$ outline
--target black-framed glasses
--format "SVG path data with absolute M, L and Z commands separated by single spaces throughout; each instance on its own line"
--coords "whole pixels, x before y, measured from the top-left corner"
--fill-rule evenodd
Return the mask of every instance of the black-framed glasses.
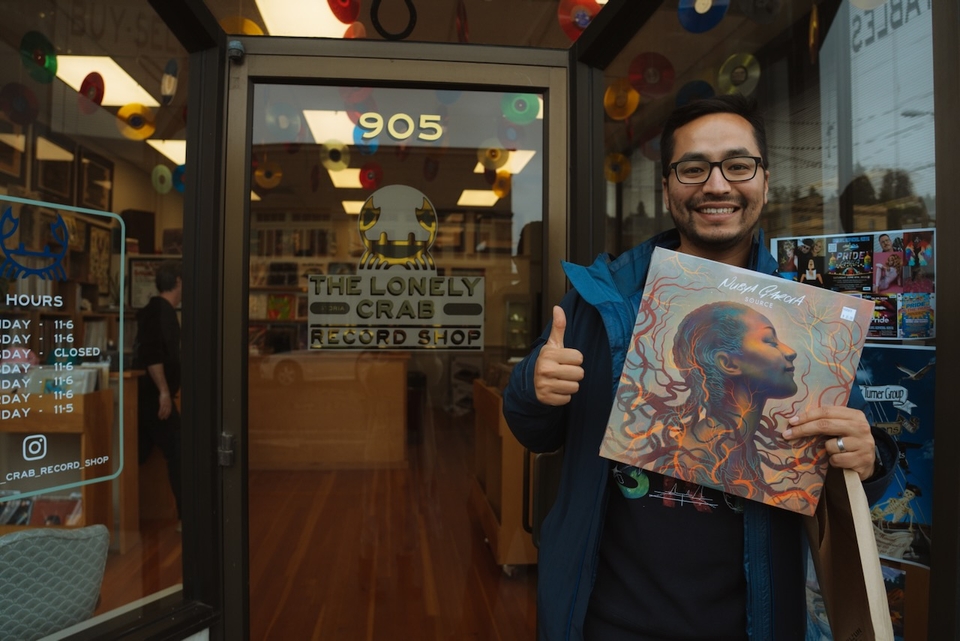
M 679 182 L 683 184 L 702 184 L 708 181 L 714 167 L 719 167 L 724 179 L 731 183 L 748 181 L 754 178 L 762 161 L 762 157 L 744 156 L 737 156 L 714 162 L 703 160 L 689 160 L 672 163 L 669 167 L 675 174 Z

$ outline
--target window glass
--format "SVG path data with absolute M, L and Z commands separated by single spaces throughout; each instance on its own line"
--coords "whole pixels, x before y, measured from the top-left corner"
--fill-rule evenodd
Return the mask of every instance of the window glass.
M 901 449 L 901 464 L 888 494 L 873 507 L 874 524 L 896 632 L 906 638 L 925 638 L 932 514 L 933 402 L 929 378 L 934 375 L 936 268 L 932 20 L 930 1 L 764 2 L 662 4 L 605 72 L 606 250 L 616 255 L 674 225 L 663 204 L 661 182 L 668 168 L 661 163 L 659 134 L 666 117 L 676 106 L 716 94 L 739 93 L 755 98 L 766 121 L 769 177 L 768 201 L 760 221 L 771 251 L 779 258 L 780 276 L 872 299 L 876 309 L 857 381 L 872 414 L 873 425 L 890 433 Z M 814 608 L 810 620 L 819 626 L 826 618 Z M 897 400 L 883 394 L 889 388 L 898 390 Z M 918 613 L 904 620 L 904 610 Z
M 569 47 L 603 8 L 607 0 L 564 0 L 560 2 L 544 2 L 540 0 L 512 0 L 508 3 L 472 2 L 461 0 L 440 3 L 411 0 L 389 0 L 379 3 L 356 0 L 304 3 L 269 0 L 204 0 L 227 34 L 313 37 L 502 45 L 559 49 Z
M 28 4 L 0 0 L 0 38 L 0 241 L 3 257 L 0 279 L 0 556 L 5 573 L 11 558 L 36 553 L 38 563 L 12 565 L 19 575 L 13 583 L 28 587 L 29 597 L 6 603 L 0 622 L 1 638 L 36 638 L 108 613 L 143 598 L 178 589 L 182 579 L 180 525 L 170 481 L 179 486 L 178 427 L 179 301 L 171 294 L 160 321 L 147 322 L 150 336 L 138 335 L 137 315 L 158 294 L 155 277 L 161 263 L 178 270 L 182 253 L 187 54 L 147 2 L 141 0 L 67 4 L 42 0 Z M 157 386 L 144 395 L 146 361 L 165 368 L 166 400 Z M 170 418 L 158 420 L 161 405 Z M 147 344 L 138 360 L 134 351 Z
M 251 133 L 247 406 L 251 638 L 295 638 L 308 629 L 321 638 L 386 638 L 402 620 L 405 630 L 446 630 L 456 638 L 478 625 L 483 637 L 510 636 L 527 626 L 534 608 L 535 572 L 515 569 L 535 564 L 536 551 L 523 527 L 522 448 L 507 432 L 500 413 L 500 395 L 512 357 L 525 354 L 540 326 L 544 152 L 543 96 L 532 93 L 422 88 L 286 85 L 255 85 Z M 492 617 L 480 604 L 510 611 Z M 516 578 L 501 583 L 501 566 Z M 376 607 L 369 599 L 376 584 Z

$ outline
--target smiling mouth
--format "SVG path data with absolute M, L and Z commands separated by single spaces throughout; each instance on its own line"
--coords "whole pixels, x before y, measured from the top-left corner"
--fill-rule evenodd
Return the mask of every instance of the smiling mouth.
M 703 207 L 698 209 L 698 212 L 702 214 L 713 215 L 718 215 L 731 214 L 737 209 L 734 207 Z

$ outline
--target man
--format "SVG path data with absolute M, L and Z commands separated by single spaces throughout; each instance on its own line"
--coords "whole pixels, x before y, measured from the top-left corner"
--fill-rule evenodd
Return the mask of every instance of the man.
M 878 237 L 878 241 L 880 246 L 880 251 L 885 252 L 889 252 L 893 251 L 893 243 L 889 235 L 884 233 Z
M 181 265 L 179 261 L 163 261 L 156 270 L 155 283 L 158 292 L 137 315 L 137 333 L 135 349 L 135 368 L 147 370 L 139 380 L 138 404 L 139 461 L 141 465 L 147 460 L 154 446 L 159 448 L 166 460 L 170 485 L 176 504 L 178 520 L 181 514 L 180 451 L 181 447 L 180 416 L 174 400 L 180 386 L 180 326 L 176 310 L 182 299 Z
M 804 638 L 805 621 L 803 534 L 799 515 L 613 463 L 597 456 L 637 313 L 652 250 L 658 246 L 771 274 L 778 264 L 755 234 L 768 189 L 767 151 L 763 122 L 741 96 L 724 96 L 692 102 L 676 110 L 665 124 L 661 140 L 663 201 L 676 226 L 614 259 L 602 255 L 591 267 L 564 265 L 573 288 L 553 311 L 553 320 L 525 360 L 516 366 L 504 394 L 504 414 L 517 439 L 534 452 L 564 448 L 563 471 L 556 501 L 543 525 L 540 544 L 538 614 L 541 640 L 753 639 L 765 641 Z M 792 417 L 784 438 L 820 435 L 832 466 L 856 470 L 870 495 L 879 498 L 890 480 L 896 453 L 892 442 L 883 441 L 883 461 L 875 461 L 875 439 L 890 439 L 872 430 L 862 411 L 847 407 L 805 407 Z

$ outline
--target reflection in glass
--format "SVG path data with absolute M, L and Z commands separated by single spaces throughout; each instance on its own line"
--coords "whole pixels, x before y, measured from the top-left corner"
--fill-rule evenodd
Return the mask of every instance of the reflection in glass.
M 26 421 L 0 415 L 0 468 L 35 474 L 22 484 L 0 477 L 0 546 L 14 537 L 36 538 L 42 563 L 20 568 L 32 574 L 19 585 L 46 580 L 43 573 L 56 567 L 76 587 L 99 572 L 96 585 L 55 602 L 62 611 L 64 602 L 89 603 L 76 617 L 43 617 L 61 626 L 87 623 L 91 616 L 107 614 L 140 599 L 178 591 L 182 580 L 181 535 L 162 453 L 152 448 L 138 465 L 137 383 L 142 372 L 132 369 L 136 310 L 130 305 L 130 254 L 180 254 L 183 243 L 162 241 L 182 235 L 182 191 L 151 179 L 155 174 L 171 176 L 176 164 L 146 142 L 156 137 L 185 144 L 187 91 L 175 81 L 188 72 L 188 54 L 146 1 L 136 0 L 112 7 L 79 3 L 67 12 L 60 3 L 38 2 L 25 12 L 23 3 L 0 0 L 0 12 L 12 18 L 0 30 L 0 48 L 7 63 L 0 67 L 0 191 L 17 224 L 8 219 L 2 225 L 4 268 L 0 274 L 0 334 L 7 349 L 14 337 L 26 340 L 22 354 L 0 353 L 0 410 L 31 409 Z M 101 567 L 82 578 L 79 565 L 56 566 L 58 555 L 38 540 L 58 531 L 67 539 L 103 539 Z M 0 631 L 1 638 L 27 638 L 54 631 L 51 627 Z M 24 601 L 3 606 L 20 622 L 32 621 Z M 14 385 L 15 369 L 30 365 L 30 372 Z M 37 582 L 34 599 L 49 600 L 48 592 Z M 13 386 L 32 396 L 14 402 Z M 137 117 L 125 118 L 120 113 L 126 106 Z M 27 390 L 27 379 L 40 388 Z

